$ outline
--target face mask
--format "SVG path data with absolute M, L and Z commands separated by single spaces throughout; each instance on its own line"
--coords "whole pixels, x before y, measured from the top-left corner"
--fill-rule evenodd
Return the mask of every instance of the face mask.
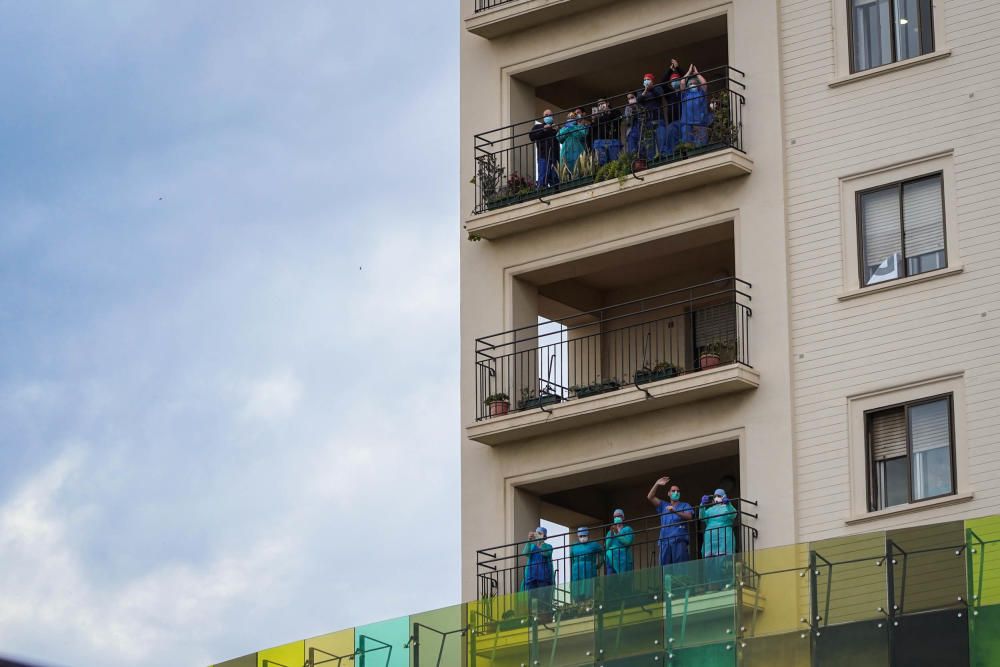
M 614 522 L 615 524 L 619 524 L 623 523 L 623 517 L 616 517 L 618 516 L 614 517 Z
M 723 502 L 723 498 L 720 496 L 715 496 L 714 500 L 716 504 L 717 503 L 721 503 Z
M 544 124 L 549 125 L 551 125 L 554 121 L 554 120 L 553 116 L 545 116 L 543 119 Z
M 586 543 L 589 539 L 589 537 L 585 536 L 580 536 L 578 539 L 580 543 Z
M 677 492 L 673 492 L 669 493 L 671 500 L 676 501 L 680 499 L 681 495 L 679 491 L 675 491 Z
M 648 86 L 652 84 L 652 81 L 647 79 L 644 79 L 643 81 L 643 85 L 646 86 Z

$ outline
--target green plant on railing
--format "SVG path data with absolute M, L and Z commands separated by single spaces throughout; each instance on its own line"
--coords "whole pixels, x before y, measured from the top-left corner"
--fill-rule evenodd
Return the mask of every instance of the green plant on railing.
M 740 128 L 739 123 L 735 122 L 732 116 L 731 97 L 730 91 L 719 91 L 711 96 L 710 104 L 714 114 L 713 121 L 709 129 L 709 143 L 734 147 L 739 145 Z
M 488 405 L 495 402 L 509 401 L 509 394 L 502 392 L 498 392 L 487 396 L 484 400 L 484 404 Z
M 557 173 L 560 184 L 564 184 L 594 176 L 596 169 L 596 154 L 592 151 L 584 151 L 577 159 L 572 167 L 564 161 L 560 161 L 557 166 Z
M 499 164 L 495 154 L 487 154 L 477 157 L 477 172 L 472 182 L 478 184 L 482 201 L 488 204 L 498 199 L 503 186 L 505 168 Z
M 611 161 L 599 167 L 595 175 L 595 182 L 600 182 L 616 178 L 620 186 L 624 186 L 627 179 L 632 172 L 633 161 L 635 160 L 635 154 L 626 151 L 622 151 L 616 160 Z

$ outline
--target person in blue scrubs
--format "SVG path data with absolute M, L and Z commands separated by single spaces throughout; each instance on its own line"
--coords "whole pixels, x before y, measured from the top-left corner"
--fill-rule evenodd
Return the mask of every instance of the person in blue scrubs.
M 581 526 L 577 531 L 577 543 L 570 546 L 571 568 L 571 594 L 574 604 L 594 599 L 595 579 L 602 556 L 603 550 L 600 541 L 591 542 L 589 538 L 589 529 Z
M 694 511 L 691 505 L 681 500 L 681 491 L 677 484 L 670 485 L 670 477 L 664 476 L 657 480 L 647 494 L 647 498 L 656 509 L 660 519 L 659 549 L 660 565 L 667 565 L 689 561 L 689 522 L 694 518 Z M 661 487 L 668 487 L 668 501 L 661 500 L 657 495 Z
M 529 611 L 547 617 L 551 614 L 553 593 L 554 574 L 553 565 L 553 547 L 546 542 L 547 530 L 543 527 L 539 527 L 529 533 L 527 540 L 521 554 L 526 557 L 526 563 L 522 585 L 522 590 L 528 592 L 528 599 Z

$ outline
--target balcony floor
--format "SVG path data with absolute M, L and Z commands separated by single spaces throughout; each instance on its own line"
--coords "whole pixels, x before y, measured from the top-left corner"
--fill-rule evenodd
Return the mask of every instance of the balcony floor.
M 469 233 L 491 240 L 588 214 L 619 207 L 671 193 L 747 175 L 752 172 L 753 162 L 747 155 L 736 149 L 726 148 L 642 171 L 637 178 L 629 177 L 624 184 L 612 180 L 544 197 L 545 203 L 538 199 L 471 216 L 466 221 L 465 228 Z
M 493 417 L 467 426 L 466 431 L 471 439 L 492 446 L 601 422 L 681 404 L 754 389 L 759 386 L 759 372 L 742 364 L 730 364 L 642 385 L 642 389 L 630 385 L 618 390 L 595 396 L 546 406 L 547 412 L 540 409 L 531 409 L 500 417 Z

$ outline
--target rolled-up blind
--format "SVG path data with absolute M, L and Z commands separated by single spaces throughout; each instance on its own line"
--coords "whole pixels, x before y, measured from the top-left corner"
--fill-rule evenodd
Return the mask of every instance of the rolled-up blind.
M 911 444 L 913 454 L 938 448 L 950 446 L 950 402 L 947 398 L 935 401 L 912 406 L 909 411 L 910 416 Z
M 878 412 L 871 416 L 869 421 L 871 454 L 874 461 L 881 461 L 905 456 L 907 452 L 906 443 L 906 418 L 904 409 L 900 407 Z
M 860 202 L 864 249 L 865 268 L 876 266 L 895 253 L 901 252 L 901 233 L 898 186 L 894 186 L 866 193 L 861 195 Z M 868 275 L 866 270 L 866 280 Z
M 903 224 L 905 243 L 905 256 L 914 257 L 937 251 L 943 250 L 945 241 L 942 195 L 942 178 L 940 174 L 931 177 L 903 184 Z

